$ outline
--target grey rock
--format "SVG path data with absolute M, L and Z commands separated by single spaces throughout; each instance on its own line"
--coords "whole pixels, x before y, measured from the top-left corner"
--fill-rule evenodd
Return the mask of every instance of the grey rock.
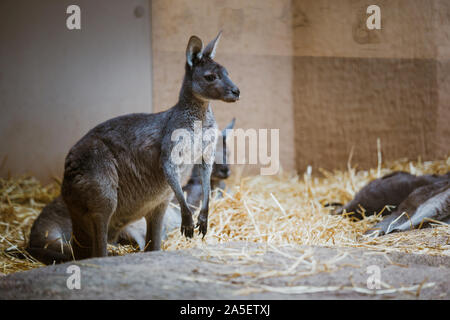
M 113 257 L 96 258 L 40 268 L 28 271 L 11 274 L 0 278 L 0 299 L 6 299 L 419 299 L 449 299 L 450 283 L 450 257 L 396 253 L 381 253 L 358 248 L 335 248 L 300 246 L 273 247 L 241 242 L 235 242 L 225 245 L 206 245 L 201 248 L 176 251 L 145 252 Z M 71 265 L 77 265 L 80 269 L 81 290 L 68 289 L 66 282 L 70 275 L 66 269 Z M 382 286 L 380 291 L 368 289 L 367 284 L 372 274 L 368 273 L 370 265 L 379 268 L 381 283 L 388 284 L 388 288 Z M 305 254 L 305 260 L 299 259 Z M 403 291 L 399 288 L 409 288 Z

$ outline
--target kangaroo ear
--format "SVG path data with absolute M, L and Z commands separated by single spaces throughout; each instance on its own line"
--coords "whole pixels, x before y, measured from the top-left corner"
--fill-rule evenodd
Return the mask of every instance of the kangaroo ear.
M 214 40 L 211 41 L 205 48 L 203 52 L 203 55 L 210 57 L 212 59 L 215 57 L 216 49 L 221 37 L 222 31 L 220 31 Z
M 193 65 L 194 60 L 196 59 L 200 60 L 202 56 L 202 52 L 203 46 L 201 39 L 196 36 L 191 36 L 188 43 L 186 51 L 186 61 L 191 68 Z
M 233 126 L 234 128 L 236 118 L 233 118 L 231 122 L 223 129 L 222 133 L 223 137 L 226 137 L 227 135 L 227 130 L 229 130 L 233 129 Z

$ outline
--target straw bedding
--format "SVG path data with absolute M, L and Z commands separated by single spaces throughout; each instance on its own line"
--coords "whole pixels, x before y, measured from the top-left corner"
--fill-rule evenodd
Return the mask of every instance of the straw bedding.
M 283 172 L 275 176 L 241 176 L 242 168 L 234 168 L 235 173 L 228 183 L 228 188 L 223 198 L 211 200 L 208 232 L 204 240 L 196 234 L 192 240 L 185 239 L 178 230 L 174 230 L 163 244 L 163 250 L 176 250 L 194 247 L 206 247 L 210 244 L 226 243 L 230 241 L 243 241 L 261 243 L 266 243 L 271 247 L 288 244 L 311 245 L 335 247 L 360 247 L 384 252 L 396 251 L 450 256 L 450 226 L 442 224 L 435 223 L 432 229 L 426 229 L 415 232 L 399 233 L 377 238 L 366 238 L 362 234 L 382 218 L 374 216 L 367 217 L 360 221 L 354 221 L 347 217 L 331 215 L 329 209 L 324 207 L 325 203 L 337 202 L 344 203 L 352 198 L 355 193 L 369 181 L 396 170 L 403 170 L 415 174 L 444 173 L 450 170 L 450 157 L 444 160 L 424 162 L 403 159 L 368 170 L 358 170 L 349 164 L 348 170 L 332 172 L 320 169 L 316 172 L 309 170 L 302 177 L 296 174 Z M 37 179 L 31 177 L 17 177 L 0 180 L 0 275 L 44 266 L 27 255 L 24 250 L 32 223 L 45 205 L 59 194 L 59 181 L 43 187 Z M 137 251 L 133 246 L 109 246 L 110 254 L 119 255 Z

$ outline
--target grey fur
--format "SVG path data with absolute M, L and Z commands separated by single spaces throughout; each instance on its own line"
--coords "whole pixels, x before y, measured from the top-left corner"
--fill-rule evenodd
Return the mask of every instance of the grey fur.
M 354 213 L 350 216 L 360 219 L 362 218 L 362 214 L 360 207 L 364 208 L 366 216 L 376 214 L 383 210 L 386 205 L 397 206 L 413 191 L 417 188 L 426 185 L 445 179 L 447 176 L 430 175 L 416 176 L 406 172 L 396 171 L 381 178 L 371 181 L 358 192 L 353 199 L 344 206 L 335 210 L 335 214 L 341 214 L 345 211 L 349 213 Z M 389 210 L 384 210 L 383 215 L 389 214 Z
M 450 216 L 450 179 L 444 176 L 443 180 L 422 186 L 414 190 L 398 207 L 393 213 L 385 218 L 366 233 L 369 235 L 382 235 L 394 232 L 405 231 L 420 226 L 429 226 L 429 219 L 446 222 Z

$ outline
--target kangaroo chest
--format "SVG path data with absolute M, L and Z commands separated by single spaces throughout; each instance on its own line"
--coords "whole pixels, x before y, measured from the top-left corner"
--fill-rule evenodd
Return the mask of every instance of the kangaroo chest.
M 173 142 L 170 159 L 174 164 L 178 166 L 179 170 L 184 172 L 186 168 L 190 169 L 192 165 L 199 164 L 203 162 L 212 163 L 214 156 L 217 138 L 217 131 L 214 125 L 202 127 L 200 122 L 196 122 L 193 128 L 185 129 L 176 129 L 172 134 L 172 140 Z

